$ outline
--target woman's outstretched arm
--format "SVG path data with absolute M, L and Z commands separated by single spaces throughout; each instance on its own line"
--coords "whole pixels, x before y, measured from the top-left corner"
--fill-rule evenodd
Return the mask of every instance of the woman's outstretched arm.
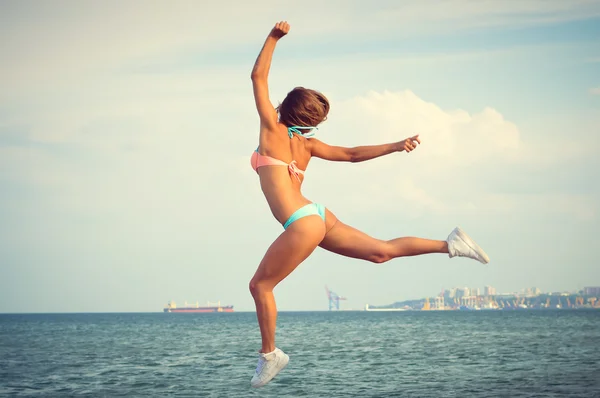
M 258 111 L 261 123 L 261 127 L 269 129 L 275 127 L 277 120 L 277 113 L 270 101 L 268 87 L 268 76 L 273 53 L 278 40 L 289 32 L 290 27 L 287 22 L 278 22 L 269 34 L 254 65 L 251 75 L 256 106 Z
M 420 142 L 419 135 L 414 136 L 395 143 L 366 146 L 361 146 L 349 148 L 336 146 L 331 146 L 313 138 L 309 139 L 312 156 L 327 160 L 334 161 L 360 162 L 376 158 L 396 152 L 400 152 L 404 151 L 409 152 L 415 149 Z

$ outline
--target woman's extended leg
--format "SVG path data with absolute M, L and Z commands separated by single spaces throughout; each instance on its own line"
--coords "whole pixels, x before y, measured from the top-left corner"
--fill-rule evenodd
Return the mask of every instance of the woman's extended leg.
M 486 264 L 490 260 L 485 253 L 462 231 L 457 228 L 451 235 L 448 241 L 426 239 L 414 237 L 404 237 L 385 241 L 374 238 L 338 220 L 331 212 L 327 209 L 327 234 L 319 246 L 329 251 L 349 257 L 367 260 L 376 263 L 383 263 L 394 258 L 434 253 L 451 253 L 451 257 L 456 256 L 463 256 L 475 259 Z

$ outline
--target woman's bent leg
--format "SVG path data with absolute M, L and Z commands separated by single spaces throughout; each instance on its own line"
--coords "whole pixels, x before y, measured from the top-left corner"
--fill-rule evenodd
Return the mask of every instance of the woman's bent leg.
M 267 353 L 275 350 L 275 333 L 277 310 L 273 293 L 274 287 L 289 274 L 314 251 L 325 235 L 325 227 L 321 218 L 317 216 L 308 216 L 294 222 L 276 239 L 267 251 L 250 283 L 250 290 L 254 299 L 256 307 L 258 322 L 261 330 L 262 344 L 261 352 Z

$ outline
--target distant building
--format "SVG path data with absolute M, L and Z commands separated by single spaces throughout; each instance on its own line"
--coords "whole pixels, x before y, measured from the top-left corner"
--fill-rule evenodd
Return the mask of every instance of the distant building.
M 530 287 L 532 288 L 527 288 L 524 292 L 526 297 L 533 297 L 538 296 L 541 294 L 541 290 L 539 288 L 535 287 Z
M 494 296 L 497 294 L 495 288 L 491 286 L 485 286 L 484 289 L 484 296 Z
M 445 298 L 437 296 L 439 297 L 435 297 L 433 301 L 433 305 L 431 308 L 431 309 L 440 310 L 444 310 L 445 305 L 444 303 L 444 299 Z
M 591 287 L 584 287 L 584 295 L 591 296 L 596 296 L 596 297 L 600 296 L 600 286 L 595 286 Z
M 478 288 L 474 288 L 472 289 L 471 290 L 470 295 L 473 296 L 480 296 L 480 289 Z
M 456 289 L 451 289 L 449 290 L 445 290 L 443 296 L 444 300 L 448 302 L 452 301 L 453 300 L 456 294 Z
M 470 289 L 467 287 L 463 288 L 457 288 L 456 291 L 455 297 L 458 298 L 466 297 L 470 296 Z

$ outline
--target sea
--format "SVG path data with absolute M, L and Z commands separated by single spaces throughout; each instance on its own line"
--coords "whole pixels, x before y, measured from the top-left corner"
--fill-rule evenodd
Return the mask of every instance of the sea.
M 259 389 L 250 388 L 250 380 L 257 364 L 260 337 L 255 312 L 200 314 L 144 313 L 0 314 L 0 397 L 368 397 L 600 397 L 600 310 L 573 310 L 350 312 L 283 312 L 279 313 L 276 345 L 290 355 L 289 365 L 268 385 Z

